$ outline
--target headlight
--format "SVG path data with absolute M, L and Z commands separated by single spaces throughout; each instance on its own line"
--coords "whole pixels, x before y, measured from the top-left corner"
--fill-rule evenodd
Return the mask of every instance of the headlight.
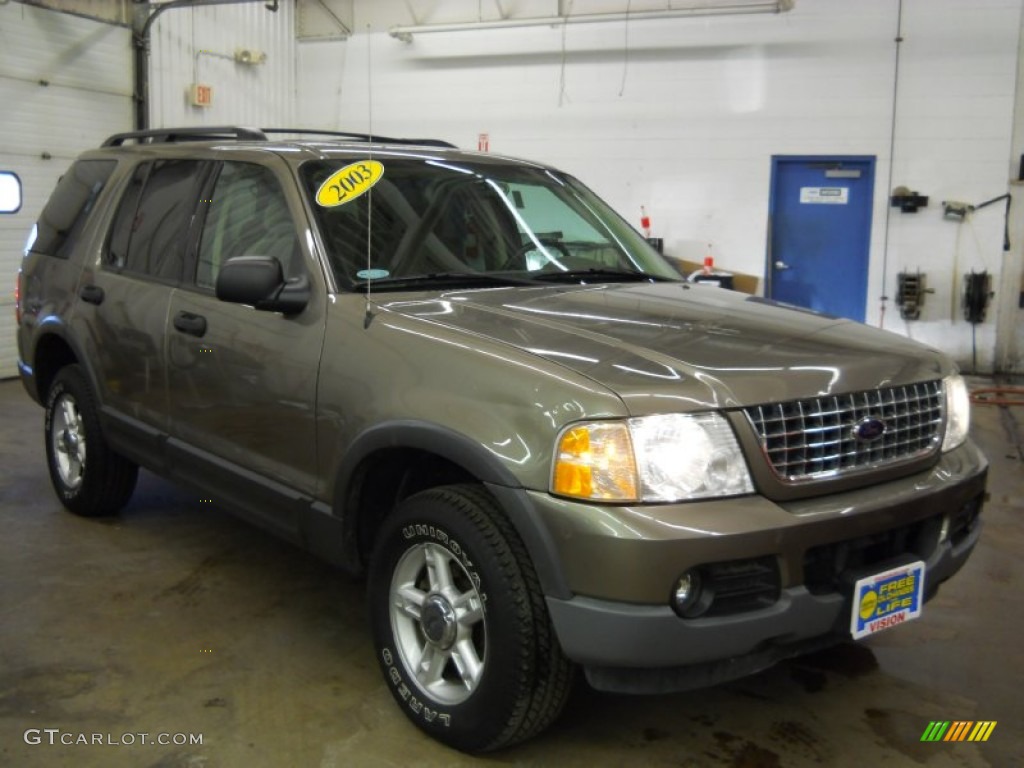
M 744 459 L 729 423 L 717 413 L 695 415 L 681 414 L 653 415 L 625 420 L 579 424 L 568 427 L 558 437 L 551 492 L 560 495 L 595 500 L 621 502 L 667 502 L 752 493 L 753 487 Z
M 944 379 L 943 386 L 945 397 L 946 426 L 942 446 L 942 452 L 949 451 L 961 445 L 967 438 L 970 425 L 970 398 L 966 383 L 960 375 L 952 375 Z

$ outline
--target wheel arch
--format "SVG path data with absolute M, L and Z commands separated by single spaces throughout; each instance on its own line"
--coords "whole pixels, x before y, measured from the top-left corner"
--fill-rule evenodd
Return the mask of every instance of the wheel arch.
M 69 365 L 76 364 L 82 365 L 82 359 L 71 342 L 59 329 L 55 328 L 40 335 L 34 346 L 32 358 L 32 368 L 36 398 L 41 403 L 45 402 L 46 397 L 53 382 L 60 370 Z M 91 371 L 83 364 L 83 369 L 91 381 Z
M 488 491 L 521 538 L 534 565 L 544 593 L 553 596 L 569 597 L 571 593 L 557 560 L 557 552 L 548 530 L 539 521 L 530 504 L 525 488 L 497 456 L 469 437 L 441 425 L 419 421 L 395 421 L 374 426 L 359 436 L 348 450 L 335 478 L 333 514 L 341 516 L 345 560 L 355 565 L 357 570 L 365 570 L 381 523 L 401 501 L 420 491 L 445 485 L 468 483 L 481 485 Z

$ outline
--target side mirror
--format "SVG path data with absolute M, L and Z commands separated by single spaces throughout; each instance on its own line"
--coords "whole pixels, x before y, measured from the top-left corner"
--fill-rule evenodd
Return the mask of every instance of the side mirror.
M 257 310 L 296 314 L 304 310 L 311 297 L 309 280 L 306 276 L 285 280 L 281 263 L 277 258 L 265 256 L 241 256 L 232 258 L 222 265 L 217 277 L 215 291 L 217 298 L 223 301 L 251 305 Z

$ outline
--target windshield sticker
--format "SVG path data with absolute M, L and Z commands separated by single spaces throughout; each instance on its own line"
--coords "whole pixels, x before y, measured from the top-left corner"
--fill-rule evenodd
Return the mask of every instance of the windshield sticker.
M 363 280 L 369 280 L 382 279 L 387 277 L 391 274 L 388 270 L 371 268 L 358 271 L 356 277 Z
M 383 174 L 384 168 L 380 162 L 373 160 L 363 160 L 346 166 L 337 171 L 323 182 L 316 193 L 316 203 L 323 207 L 335 207 L 349 202 L 357 198 L 366 192 L 379 181 Z

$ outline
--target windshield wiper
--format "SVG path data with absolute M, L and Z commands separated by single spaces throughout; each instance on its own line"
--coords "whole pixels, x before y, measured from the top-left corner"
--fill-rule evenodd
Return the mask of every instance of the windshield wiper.
M 426 274 L 380 278 L 359 281 L 354 285 L 355 290 L 365 292 L 368 287 L 372 290 L 412 290 L 424 287 L 457 287 L 534 285 L 539 285 L 538 280 L 495 273 L 477 272 L 435 272 Z
M 550 271 L 534 274 L 534 280 L 550 282 L 604 282 L 627 281 L 650 282 L 677 282 L 674 278 L 637 271 L 608 268 L 588 268 L 588 269 L 564 271 Z M 678 281 L 682 281 L 681 276 Z

